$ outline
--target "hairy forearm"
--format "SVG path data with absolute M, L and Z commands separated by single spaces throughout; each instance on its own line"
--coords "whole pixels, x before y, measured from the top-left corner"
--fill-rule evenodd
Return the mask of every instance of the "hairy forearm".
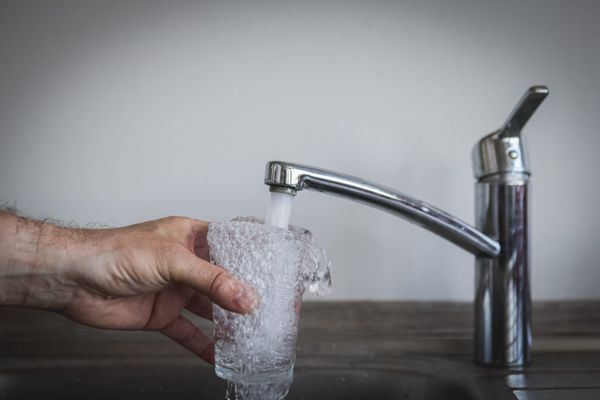
M 70 263 L 69 250 L 75 247 L 74 233 L 67 229 L 42 221 L 36 221 L 22 217 L 10 212 L 0 210 L 0 305 L 8 305 L 52 309 L 59 309 L 72 297 L 73 288 L 69 281 L 67 270 Z

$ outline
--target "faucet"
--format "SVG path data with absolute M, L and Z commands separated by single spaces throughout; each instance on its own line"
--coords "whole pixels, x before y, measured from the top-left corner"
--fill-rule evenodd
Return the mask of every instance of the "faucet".
M 264 181 L 272 191 L 293 194 L 305 189 L 336 195 L 376 207 L 414 223 L 452 242 L 475 255 L 476 274 L 474 340 L 475 362 L 483 366 L 520 368 L 531 362 L 531 302 L 529 268 L 529 188 L 530 170 L 526 143 L 521 133 L 523 127 L 549 93 L 546 86 L 532 86 L 525 93 L 500 129 L 482 138 L 473 148 L 472 157 L 476 182 L 475 227 L 437 208 L 387 187 L 352 176 L 301 164 L 279 161 L 267 162 Z

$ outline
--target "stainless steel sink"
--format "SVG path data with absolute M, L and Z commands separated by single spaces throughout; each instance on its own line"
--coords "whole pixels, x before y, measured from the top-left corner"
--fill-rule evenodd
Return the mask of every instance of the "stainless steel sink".
M 109 399 L 113 400 L 188 399 L 224 399 L 225 383 L 214 375 L 211 369 L 202 367 L 182 366 L 114 366 L 84 366 L 0 369 L 0 398 L 18 400 L 58 398 L 63 399 Z M 376 399 L 380 400 L 397 399 L 405 400 L 422 399 L 434 400 L 451 399 L 476 399 L 468 388 L 460 384 L 422 373 L 376 370 L 361 371 L 328 369 L 298 369 L 287 399 L 298 400 Z

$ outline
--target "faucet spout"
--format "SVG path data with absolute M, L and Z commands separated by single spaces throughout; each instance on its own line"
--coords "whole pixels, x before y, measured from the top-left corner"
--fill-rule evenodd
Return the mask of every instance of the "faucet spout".
M 378 208 L 403 218 L 420 226 L 452 242 L 462 248 L 478 256 L 487 257 L 495 257 L 499 255 L 501 250 L 499 242 L 459 219 L 435 207 L 381 185 L 352 176 L 305 165 L 280 161 L 269 161 L 266 166 L 264 182 L 271 187 L 271 191 L 285 191 L 294 193 L 305 189 L 317 191 L 350 199 Z

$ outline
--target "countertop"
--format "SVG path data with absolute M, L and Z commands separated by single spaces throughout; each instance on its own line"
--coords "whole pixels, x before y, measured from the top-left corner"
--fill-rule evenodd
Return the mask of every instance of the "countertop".
M 297 348 L 297 368 L 390 368 L 402 361 L 403 365 L 425 363 L 434 365 L 459 367 L 457 373 L 462 373 L 508 398 L 544 400 L 563 399 L 600 399 L 600 301 L 573 302 L 534 302 L 533 321 L 533 364 L 523 370 L 490 369 L 477 366 L 472 362 L 473 328 L 472 304 L 440 302 L 304 302 Z M 154 362 L 159 357 L 162 365 L 198 364 L 202 361 L 156 332 L 126 332 L 95 329 L 76 324 L 56 314 L 40 311 L 9 308 L 0 308 L 0 368 L 20 368 L 114 364 Z M 210 322 L 194 319 L 208 333 L 212 328 Z

